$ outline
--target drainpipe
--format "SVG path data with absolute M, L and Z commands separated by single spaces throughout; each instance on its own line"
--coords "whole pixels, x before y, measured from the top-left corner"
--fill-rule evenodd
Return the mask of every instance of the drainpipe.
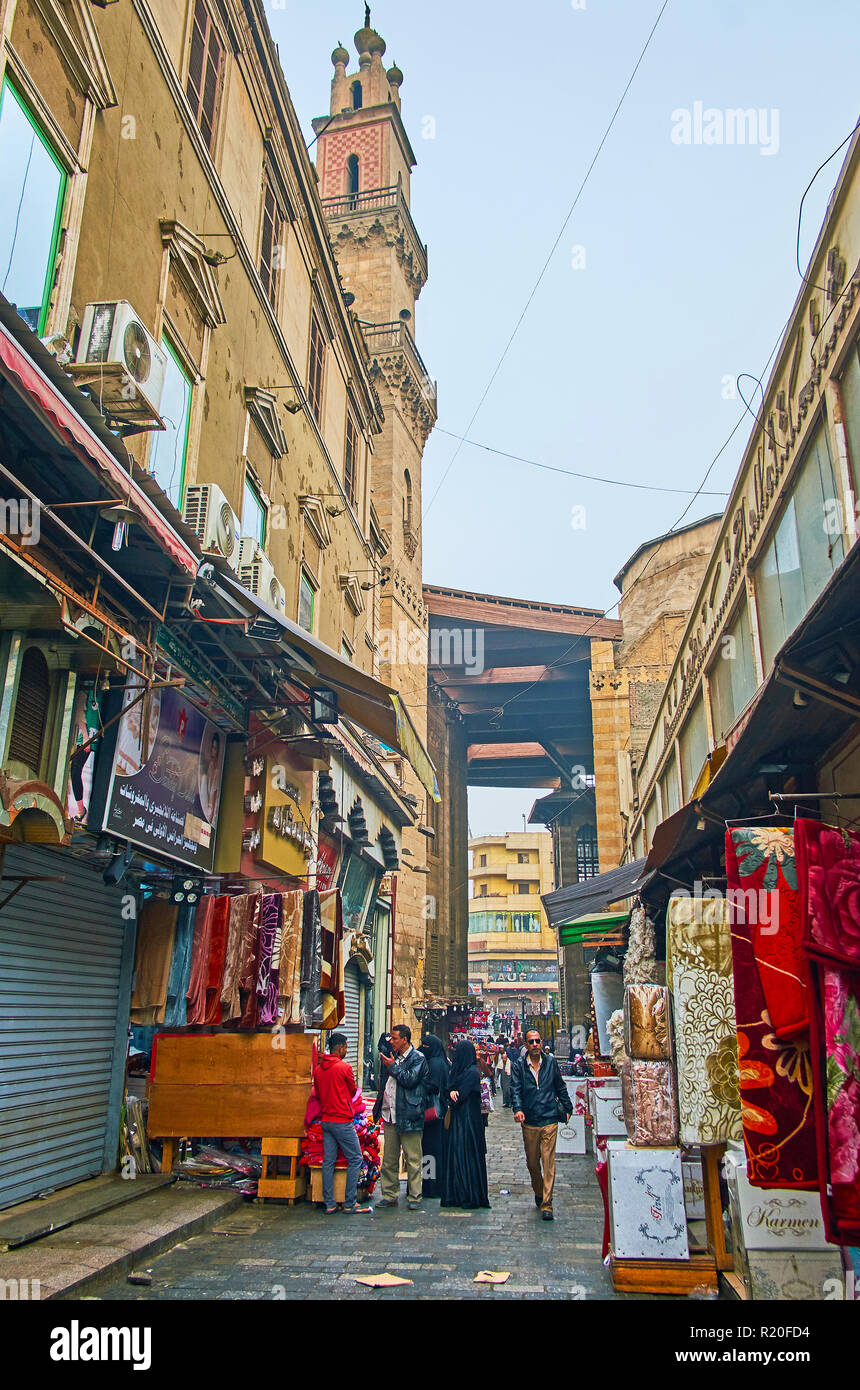
M 387 971 L 388 977 L 388 995 L 387 1014 L 385 1026 L 385 1032 L 390 1031 L 393 1011 L 393 980 L 394 950 L 396 930 L 396 907 L 398 875 L 392 874 L 391 908 L 390 917 L 390 930 Z

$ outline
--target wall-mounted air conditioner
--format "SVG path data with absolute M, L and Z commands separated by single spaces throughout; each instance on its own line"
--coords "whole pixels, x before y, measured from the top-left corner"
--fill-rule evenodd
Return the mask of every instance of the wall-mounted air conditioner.
M 277 578 L 271 561 L 256 541 L 243 537 L 238 572 L 240 582 L 252 593 L 280 613 L 285 610 L 285 589 Z
M 82 367 L 120 369 L 118 387 L 108 384 L 108 374 L 105 378 L 105 408 L 112 410 L 118 389 L 117 414 L 130 413 L 122 410 L 122 405 L 138 395 L 151 412 L 158 416 L 163 392 L 167 362 L 166 352 L 155 340 L 128 301 L 111 301 L 87 304 L 84 311 L 76 361 L 78 369 L 73 375 L 82 376 Z M 92 390 L 97 380 L 90 371 Z
M 222 491 L 216 484 L 195 484 L 187 487 L 183 510 L 183 519 L 199 537 L 204 551 L 217 553 L 224 557 L 234 570 L 238 569 L 240 549 L 239 520 Z

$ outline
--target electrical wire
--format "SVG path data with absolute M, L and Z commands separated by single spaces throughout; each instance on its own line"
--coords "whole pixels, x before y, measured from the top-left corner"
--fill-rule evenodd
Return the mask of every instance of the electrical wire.
M 700 484 L 682 513 L 659 543 L 637 578 L 622 597 L 626 598 L 643 579 L 668 539 L 675 532 L 690 510 L 697 497 L 703 494 L 704 486 L 715 466 L 736 433 L 747 413 L 751 414 L 756 424 L 773 440 L 773 435 L 768 433 L 762 419 L 753 409 L 744 396 L 739 383 L 747 375 L 759 385 L 764 400 L 763 379 L 783 339 L 784 334 L 794 314 L 794 305 L 781 328 L 759 376 L 755 377 L 748 373 L 740 373 L 735 380 L 745 408 L 724 442 L 711 461 Z M 549 669 L 564 664 L 566 659 L 594 629 L 599 622 L 617 609 L 620 599 L 599 615 L 585 632 L 577 636 L 572 644 L 554 661 L 548 664 Z M 534 688 L 540 681 L 536 680 L 517 692 L 490 714 L 499 722 L 508 706 Z M 851 138 L 860 126 L 860 121 L 850 134 L 817 170 L 813 180 L 824 166 Z M 798 236 L 803 201 L 802 197 L 798 215 Z M 806 277 L 800 272 L 802 278 L 806 284 Z M 844 294 L 850 279 L 841 293 Z M 803 196 L 809 191 L 810 183 Z
M 741 425 L 749 408 L 745 403 L 745 411 L 739 417 L 731 431 L 709 464 L 701 483 L 682 513 L 661 540 L 637 577 L 626 592 L 612 605 L 601 613 L 585 631 L 577 636 L 574 641 L 559 658 L 548 664 L 548 668 L 554 668 L 564 663 L 566 659 L 584 639 L 588 637 L 597 625 L 618 607 L 622 597 L 626 598 L 644 578 L 670 536 L 674 534 L 684 519 L 698 496 L 702 494 L 705 483 L 722 455 Z M 503 715 L 509 704 L 526 694 L 541 681 L 535 681 L 512 696 L 498 708 L 499 719 Z M 785 329 L 784 324 L 762 371 L 763 376 L 780 343 Z
M 845 138 L 818 167 L 809 182 L 801 198 L 798 210 L 796 237 L 796 264 L 798 273 L 805 284 L 810 284 L 808 277 L 803 272 L 800 265 L 800 240 L 802 212 L 805 199 L 812 187 L 819 174 L 835 156 L 852 138 L 860 127 L 860 120 Z M 823 292 L 827 292 L 825 286 L 812 285 L 812 288 L 816 288 Z
M 501 457 L 537 468 L 567 476 L 618 487 L 689 496 L 693 493 L 693 489 L 688 489 L 638 483 L 605 477 L 567 469 L 519 456 L 456 434 L 443 428 L 437 424 L 434 428 L 435 432 L 446 435 L 472 447 L 477 448 Z M 699 492 L 699 495 L 724 497 L 729 494 L 725 491 Z
M 495 381 L 540 286 L 583 193 L 593 170 L 612 130 L 628 92 L 644 59 L 659 24 L 670 0 L 664 0 L 592 158 L 581 181 L 571 205 L 518 318 L 464 432 L 464 437 L 468 435 Z M 425 520 L 456 460 L 462 447 L 461 442 L 455 450 L 442 477 L 425 510 L 418 528 L 420 534 Z

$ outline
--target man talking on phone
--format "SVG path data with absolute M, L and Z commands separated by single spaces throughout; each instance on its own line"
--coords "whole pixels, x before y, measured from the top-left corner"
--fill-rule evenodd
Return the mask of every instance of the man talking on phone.
M 533 1186 L 535 1202 L 544 1220 L 553 1220 L 553 1191 L 555 1178 L 557 1131 L 560 1120 L 568 1124 L 572 1111 L 572 1103 L 554 1056 L 544 1052 L 540 1033 L 535 1029 L 528 1029 L 525 1038 L 527 1056 L 513 1060 L 511 1072 L 511 1101 L 515 1121 L 521 1124 L 527 1165 Z
M 381 1200 L 376 1204 L 381 1207 L 397 1207 L 399 1198 L 399 1168 L 401 1149 L 404 1154 L 408 1178 L 407 1189 L 407 1206 L 410 1211 L 420 1209 L 422 1195 L 422 1141 L 425 1116 L 430 1094 L 435 1090 L 425 1056 L 412 1046 L 410 1028 L 404 1024 L 396 1024 L 380 1045 L 381 1082 L 373 1117 L 384 1121 L 384 1139 L 381 1172 Z M 382 1050 L 385 1042 L 389 1043 L 388 1049 Z

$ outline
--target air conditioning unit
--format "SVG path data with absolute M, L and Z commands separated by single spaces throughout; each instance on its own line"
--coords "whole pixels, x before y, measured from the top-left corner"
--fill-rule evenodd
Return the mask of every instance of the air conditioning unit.
M 255 541 L 246 538 L 242 539 L 242 550 L 238 570 L 240 582 L 252 593 L 281 614 L 285 608 L 285 589 L 276 577 L 273 564 Z
M 265 553 L 257 540 L 243 535 L 239 541 L 239 549 L 237 566 L 240 576 L 243 568 L 251 566 L 266 558 Z
M 167 362 L 166 352 L 153 338 L 128 301 L 89 303 L 84 310 L 76 363 L 83 365 L 122 368 L 123 400 L 129 400 L 129 379 L 134 383 L 135 391 L 152 414 L 158 415 L 163 392 Z M 112 404 L 112 397 L 105 402 L 109 408 Z
M 234 570 L 238 570 L 240 550 L 239 520 L 222 491 L 216 484 L 196 484 L 187 487 L 183 509 L 183 519 L 199 537 L 204 551 L 217 553 L 224 557 Z

